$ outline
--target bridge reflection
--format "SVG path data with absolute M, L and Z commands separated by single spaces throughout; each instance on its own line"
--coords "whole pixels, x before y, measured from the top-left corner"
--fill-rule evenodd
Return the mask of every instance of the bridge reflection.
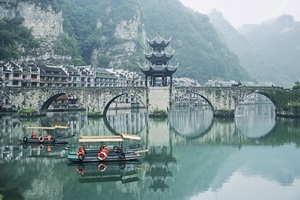
M 229 151 L 235 151 L 242 146 L 252 146 L 256 145 L 273 146 L 290 142 L 291 138 L 299 138 L 297 130 L 292 132 L 287 130 L 290 124 L 298 122 L 293 119 L 275 118 L 272 109 L 269 105 L 242 105 L 237 110 L 237 115 L 236 119 L 224 118 L 213 118 L 210 110 L 206 108 L 181 108 L 171 109 L 169 119 L 162 120 L 149 118 L 144 111 L 120 111 L 109 113 L 106 120 L 111 128 L 107 128 L 103 118 L 95 119 L 88 119 L 85 113 L 54 113 L 44 118 L 34 118 L 22 119 L 10 116 L 1 116 L 0 153 L 0 162 L 8 173 L 11 166 L 17 166 L 18 172 L 22 170 L 22 178 L 29 185 L 40 181 L 41 177 L 50 172 L 52 176 L 46 182 L 55 183 L 54 190 L 72 185 L 86 188 L 85 192 L 92 195 L 96 199 L 100 192 L 95 192 L 98 186 L 110 188 L 106 190 L 98 190 L 109 196 L 109 191 L 136 191 L 141 194 L 152 195 L 157 195 L 160 191 L 166 195 L 173 195 L 171 189 L 181 185 L 181 181 L 191 169 L 195 169 L 194 164 L 200 169 L 191 172 L 190 178 L 196 173 L 211 167 L 211 160 L 227 159 L 218 155 L 223 153 L 223 146 L 230 146 Z M 121 132 L 136 134 L 142 137 L 143 144 L 149 151 L 143 154 L 141 162 L 136 165 L 130 165 L 108 164 L 104 172 L 101 163 L 90 165 L 76 165 L 71 168 L 67 167 L 66 160 L 64 156 L 66 152 L 65 148 L 52 147 L 52 151 L 47 151 L 47 146 L 30 146 L 16 145 L 25 133 L 23 128 L 31 124 L 49 126 L 60 122 L 71 127 L 64 134 L 74 134 L 78 136 L 87 134 L 94 135 L 110 135 Z M 14 180 L 21 175 L 11 173 L 6 180 Z M 247 127 L 259 127 L 253 132 L 248 132 Z M 21 188 L 29 194 L 31 189 Z M 74 194 L 74 199 L 76 193 L 71 191 L 68 198 Z M 300 143 L 300 138 L 292 141 Z M 281 133 L 289 132 L 289 136 Z M 197 162 L 190 158 L 197 158 Z M 216 153 L 208 154 L 212 151 Z M 200 178 L 197 183 L 201 183 Z M 95 187 L 90 187 L 93 183 Z M 202 177 L 207 178 L 204 174 Z M 17 186 L 23 187 L 21 184 Z

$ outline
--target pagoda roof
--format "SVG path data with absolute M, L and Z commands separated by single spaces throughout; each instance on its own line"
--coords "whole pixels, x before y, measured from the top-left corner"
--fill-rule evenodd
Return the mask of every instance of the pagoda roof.
M 169 39 L 166 39 L 159 34 L 155 37 L 155 38 L 151 40 L 147 38 L 146 39 L 148 43 L 151 47 L 156 47 L 161 46 L 159 47 L 164 47 L 168 46 L 172 38 L 171 36 Z
M 170 61 L 168 60 L 172 59 L 174 52 L 174 51 L 171 53 L 163 52 L 165 53 L 158 52 L 144 53 L 145 56 L 147 60 L 151 61 L 155 61 L 159 60 L 156 58 L 160 58 L 158 59 L 164 61 Z
M 167 65 L 160 65 L 152 64 L 154 65 L 149 64 L 148 65 L 144 67 L 142 66 L 140 66 L 141 71 L 146 75 L 159 74 L 163 74 L 169 76 L 170 76 L 174 73 L 175 73 L 177 69 L 179 64 L 175 65 L 177 66 Z

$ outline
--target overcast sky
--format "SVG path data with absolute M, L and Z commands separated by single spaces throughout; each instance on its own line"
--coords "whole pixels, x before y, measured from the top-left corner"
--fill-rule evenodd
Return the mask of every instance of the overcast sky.
M 184 5 L 200 12 L 200 13 L 207 14 L 211 12 L 211 10 L 215 8 L 218 11 L 222 13 L 224 18 L 232 25 L 237 28 L 242 25 L 249 23 L 251 24 L 260 23 L 267 20 L 276 18 L 283 14 L 289 14 L 294 16 L 295 21 L 300 21 L 300 0 L 180 0 Z

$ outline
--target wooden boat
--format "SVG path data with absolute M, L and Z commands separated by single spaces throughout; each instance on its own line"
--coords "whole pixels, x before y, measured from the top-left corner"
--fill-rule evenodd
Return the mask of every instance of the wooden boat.
M 72 162 L 96 162 L 119 161 L 124 161 L 137 160 L 141 157 L 140 153 L 148 151 L 146 150 L 139 150 L 135 148 L 131 148 L 130 146 L 125 147 L 123 143 L 124 143 L 124 139 L 140 140 L 140 136 L 125 134 L 121 134 L 118 136 L 83 136 L 79 139 L 79 143 L 81 143 L 81 145 L 78 150 L 78 151 L 74 148 L 69 152 L 68 156 L 68 160 Z M 83 143 L 99 143 L 100 147 L 92 149 L 86 149 Z M 115 144 L 110 146 L 106 146 L 105 143 Z
M 66 144 L 68 143 L 70 138 L 75 136 L 76 135 L 64 136 L 60 136 L 62 135 L 57 136 L 53 136 L 49 134 L 47 136 L 39 135 L 38 137 L 37 133 L 32 133 L 32 135 L 30 137 L 24 136 L 22 140 L 24 143 L 33 143 L 52 144 Z M 59 126 L 55 125 L 57 126 L 47 127 L 26 127 L 26 129 L 33 130 L 51 130 L 62 129 L 66 129 L 69 127 L 65 126 Z

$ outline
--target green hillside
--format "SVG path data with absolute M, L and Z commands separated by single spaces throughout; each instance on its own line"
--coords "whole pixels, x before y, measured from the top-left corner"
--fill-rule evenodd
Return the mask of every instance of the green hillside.
M 209 79 L 232 80 L 249 80 L 250 78 L 246 70 L 241 67 L 237 55 L 233 54 L 219 37 L 209 20 L 208 16 L 195 12 L 185 7 L 177 0 L 167 0 L 163 1 L 153 0 L 128 0 L 124 1 L 114 0 L 87 0 L 83 1 L 75 0 L 53 0 L 49 2 L 57 11 L 62 10 L 64 32 L 56 41 L 54 49 L 56 54 L 61 55 L 71 55 L 73 64 L 78 65 L 90 64 L 93 50 L 97 49 L 101 49 L 102 53 L 97 58 L 97 62 L 95 67 L 108 67 L 113 55 L 120 54 L 114 47 L 126 43 L 126 39 L 121 39 L 115 36 L 116 25 L 122 20 L 134 20 L 137 15 L 141 14 L 141 21 L 144 27 L 138 27 L 139 35 L 142 35 L 142 30 L 145 26 L 146 32 L 146 36 L 151 39 L 159 32 L 167 38 L 172 37 L 171 48 L 176 51 L 171 62 L 172 65 L 180 64 L 175 76 L 183 76 L 195 79 L 204 84 Z M 145 41 L 141 37 L 133 39 L 136 45 L 136 51 L 133 55 L 129 55 L 120 63 L 113 66 L 116 68 L 125 68 L 131 70 L 140 71 L 138 63 L 146 62 L 143 53 L 145 49 Z M 44 6 L 44 1 L 31 0 L 37 4 Z M 99 21 L 101 21 L 101 28 L 99 28 Z M 123 55 L 127 55 L 125 51 Z

